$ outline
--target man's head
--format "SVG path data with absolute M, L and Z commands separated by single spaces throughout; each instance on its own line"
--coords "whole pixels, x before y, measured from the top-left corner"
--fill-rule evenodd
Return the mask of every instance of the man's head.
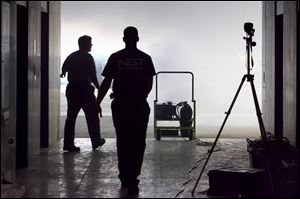
M 126 27 L 124 30 L 123 35 L 124 33 L 123 41 L 126 43 L 135 43 L 139 41 L 138 32 L 137 28 L 136 28 L 132 26 L 128 26 L 130 27 Z
M 92 44 L 91 41 L 92 38 L 90 36 L 84 35 L 85 36 L 81 36 L 78 40 L 79 49 L 82 50 L 87 51 L 87 52 L 91 51 Z

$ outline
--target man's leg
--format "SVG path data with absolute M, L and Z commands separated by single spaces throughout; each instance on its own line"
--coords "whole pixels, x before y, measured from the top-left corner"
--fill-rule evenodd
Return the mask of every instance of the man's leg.
M 75 129 L 75 124 L 78 113 L 80 110 L 80 105 L 78 101 L 74 95 L 74 91 L 68 84 L 66 92 L 68 108 L 67 113 L 67 117 L 65 122 L 64 135 L 64 150 L 73 149 L 74 149 Z
M 147 129 L 150 110 L 148 104 L 141 104 L 143 105 L 137 107 L 136 111 L 133 111 L 136 113 L 132 116 L 132 120 L 136 123 L 132 126 L 134 127 L 130 133 L 132 137 L 131 139 L 132 143 L 129 145 L 132 146 L 130 151 L 131 157 L 130 176 L 130 180 L 133 187 L 139 184 L 138 176 L 140 175 L 144 156 L 144 153 L 146 145 L 146 135 Z
M 88 129 L 89 134 L 91 139 L 93 149 L 98 147 L 102 144 L 101 141 L 100 126 L 100 122 L 98 114 L 96 108 L 96 99 L 92 90 L 94 90 L 95 89 L 91 89 L 91 90 L 86 97 L 85 102 L 84 100 L 83 110 L 85 113 Z
M 115 127 L 116 129 L 117 140 L 116 138 L 117 146 L 117 152 L 118 162 L 119 174 L 118 176 L 121 182 L 122 186 L 128 186 L 129 182 L 128 178 L 128 163 L 129 159 L 127 151 L 128 151 L 128 146 L 129 148 L 128 141 L 126 144 L 126 138 L 124 138 L 124 132 L 120 129 L 120 125 L 119 127 Z
M 122 105 L 121 105 L 114 100 L 112 100 L 112 106 L 111 104 L 113 121 L 116 133 L 116 138 L 117 152 L 118 162 L 119 174 L 118 176 L 121 182 L 122 186 L 128 186 L 128 174 L 127 169 L 128 157 L 127 152 L 129 145 L 127 141 L 128 135 L 126 135 L 126 131 L 125 130 L 124 125 L 127 121 L 126 120 L 126 113 L 124 117 L 124 110 L 122 110 Z
M 134 146 L 131 150 L 132 161 L 131 170 L 130 172 L 132 181 L 133 184 L 140 181 L 137 181 L 138 176 L 140 175 L 143 161 L 146 144 L 146 134 L 147 124 L 139 124 L 135 129 L 137 133 L 134 140 L 135 142 Z
M 147 124 L 145 125 L 143 120 L 135 118 L 134 122 L 127 124 L 127 139 L 125 155 L 127 157 L 125 161 L 126 176 L 128 189 L 128 193 L 132 194 L 136 194 L 139 193 L 139 189 L 138 185 L 140 181 L 138 178 L 141 172 L 141 169 L 146 145 L 145 141 Z M 134 117 L 131 118 L 134 119 Z

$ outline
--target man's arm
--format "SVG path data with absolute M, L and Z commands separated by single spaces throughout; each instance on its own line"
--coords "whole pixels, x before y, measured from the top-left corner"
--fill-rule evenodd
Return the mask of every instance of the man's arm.
M 148 79 L 147 77 L 147 82 L 146 87 L 147 85 L 146 89 L 146 93 L 147 95 L 151 92 L 153 84 L 153 77 L 149 77 Z
M 66 72 L 68 72 L 69 58 L 68 56 L 67 58 L 64 62 L 62 68 L 62 73 L 60 75 L 61 78 L 64 78 L 66 74 Z
M 148 75 L 148 77 L 146 81 L 146 93 L 147 95 L 151 92 L 153 84 L 153 75 L 154 77 L 156 73 L 155 70 L 151 57 L 149 55 L 147 62 L 149 67 L 148 67 L 149 69 L 147 77 Z
M 92 55 L 89 54 L 90 62 L 89 72 L 91 80 L 91 81 L 95 86 L 99 91 L 99 85 L 98 80 L 96 74 L 96 67 L 95 62 L 92 56 Z
M 100 88 L 96 74 L 95 72 L 91 77 L 91 80 L 97 89 L 99 90 L 99 86 Z
M 113 78 L 105 77 L 101 84 L 99 89 L 98 92 L 97 101 L 96 99 L 97 106 L 99 106 L 105 96 L 107 92 L 110 87 L 112 80 L 112 79 Z

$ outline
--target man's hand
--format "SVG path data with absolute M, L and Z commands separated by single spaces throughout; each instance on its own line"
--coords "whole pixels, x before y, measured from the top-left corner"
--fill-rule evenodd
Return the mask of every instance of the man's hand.
M 102 116 L 102 109 L 100 105 L 99 104 L 96 108 L 98 114 L 99 112 L 100 116 L 101 118 Z

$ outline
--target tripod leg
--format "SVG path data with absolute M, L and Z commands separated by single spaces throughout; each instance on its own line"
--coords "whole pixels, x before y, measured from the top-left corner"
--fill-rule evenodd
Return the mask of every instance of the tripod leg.
M 256 114 L 258 118 L 259 125 L 261 134 L 262 137 L 264 142 L 266 142 L 267 141 L 265 129 L 263 121 L 261 115 L 262 115 L 261 110 L 260 110 L 258 101 L 256 93 L 255 88 L 253 81 L 253 77 L 251 77 L 252 79 L 250 80 L 251 88 L 252 92 L 255 105 L 256 110 Z
M 268 146 L 266 134 L 264 124 L 261 115 L 262 115 L 259 105 L 256 93 L 255 88 L 253 81 L 253 75 L 251 75 L 250 80 L 251 88 L 255 105 L 256 111 L 257 116 L 259 124 L 261 136 L 262 137 L 265 148 L 265 152 L 264 165 L 265 165 L 270 185 L 270 190 L 273 197 L 275 197 L 274 187 L 272 178 L 271 174 L 269 158 L 269 148 Z
M 215 140 L 213 144 L 211 149 L 209 150 L 209 154 L 203 166 L 200 174 L 192 191 L 192 195 L 194 195 L 195 190 L 200 180 L 205 168 L 212 153 L 220 135 L 230 114 L 236 100 L 242 87 L 245 80 L 247 76 L 248 75 L 244 75 L 241 82 L 235 95 L 228 111 L 224 113 L 226 114 L 226 116 L 223 122 Z

